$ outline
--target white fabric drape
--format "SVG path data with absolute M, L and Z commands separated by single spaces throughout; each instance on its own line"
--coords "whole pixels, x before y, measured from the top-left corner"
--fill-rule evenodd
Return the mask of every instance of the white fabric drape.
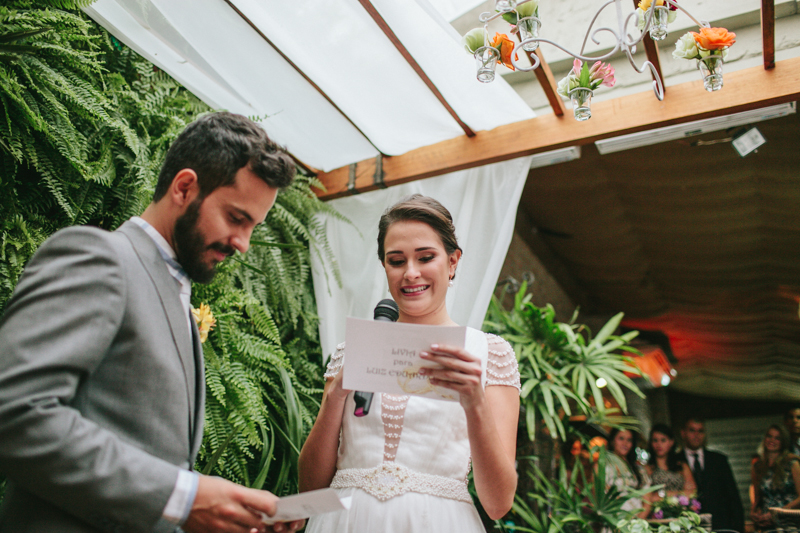
M 269 135 L 304 163 L 326 171 L 383 154 L 394 155 L 464 135 L 463 131 L 357 0 L 258 1 L 254 0 L 100 0 L 85 8 L 86 13 L 124 43 L 171 75 L 210 106 L 256 118 Z M 459 34 L 424 0 L 371 0 L 374 7 L 459 116 L 475 132 L 534 117 L 533 111 L 499 75 L 490 85 L 477 82 L 475 60 L 465 51 Z
M 340 289 L 318 258 L 314 258 L 313 271 L 323 353 L 327 356 L 334 351 L 336 344 L 344 340 L 346 316 L 371 319 L 374 307 L 382 298 L 391 298 L 383 269 L 377 256 L 377 225 L 383 211 L 406 195 L 417 193 L 436 198 L 452 213 L 459 243 L 464 252 L 458 268 L 454 287 L 448 290 L 447 305 L 451 318 L 459 324 L 480 329 L 512 237 L 517 207 L 530 164 L 530 157 L 518 159 L 413 182 L 389 188 L 331 201 L 332 205 L 352 221 L 352 225 L 328 217 L 326 221 L 328 238 L 342 274 L 343 282 Z

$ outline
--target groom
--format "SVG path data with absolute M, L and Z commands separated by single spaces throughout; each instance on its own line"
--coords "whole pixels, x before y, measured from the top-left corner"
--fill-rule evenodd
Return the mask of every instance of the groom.
M 87 227 L 68 227 L 48 239 L 30 261 L 0 322 L 0 470 L 9 480 L 0 520 L 1 532 L 169 532 L 181 527 L 188 532 L 266 530 L 259 513 L 275 514 L 276 497 L 267 492 L 245 488 L 219 478 L 198 475 L 191 469 L 202 440 L 205 392 L 202 352 L 198 332 L 190 311 L 191 280 L 208 283 L 214 275 L 217 264 L 236 251 L 246 252 L 253 227 L 264 221 L 280 188 L 289 185 L 294 174 L 294 162 L 254 123 L 242 116 L 216 112 L 191 123 L 171 146 L 158 179 L 153 201 L 140 217 L 134 217 L 113 233 Z M 300 528 L 301 523 L 273 525 L 275 531 Z

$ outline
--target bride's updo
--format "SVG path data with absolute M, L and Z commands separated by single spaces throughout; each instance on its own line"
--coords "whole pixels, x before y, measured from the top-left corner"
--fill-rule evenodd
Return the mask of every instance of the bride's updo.
M 418 221 L 427 224 L 438 234 L 448 255 L 453 253 L 457 250 L 461 251 L 456 238 L 452 217 L 449 211 L 439 202 L 432 198 L 418 194 L 413 194 L 404 198 L 386 210 L 380 218 L 377 238 L 379 259 L 383 263 L 385 251 L 384 243 L 389 227 L 396 222 L 405 221 Z

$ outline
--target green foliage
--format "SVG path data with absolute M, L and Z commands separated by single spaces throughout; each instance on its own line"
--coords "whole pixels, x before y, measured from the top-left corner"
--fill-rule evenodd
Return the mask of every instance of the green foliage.
M 622 508 L 625 502 L 632 497 L 640 497 L 656 488 L 632 491 L 623 497 L 614 485 L 607 486 L 605 477 L 606 449 L 598 449 L 597 470 L 586 472 L 580 462 L 576 462 L 575 468 L 570 472 L 561 461 L 556 479 L 549 479 L 537 466 L 525 471 L 533 479 L 533 490 L 524 495 L 516 494 L 511 516 L 528 526 L 504 525 L 497 528 L 510 531 L 523 531 L 535 533 L 596 533 L 601 527 L 613 531 L 621 521 L 631 519 L 639 509 L 627 511 Z
M 566 421 L 570 416 L 581 415 L 587 424 L 634 428 L 639 424 L 634 418 L 618 414 L 620 410 L 605 408 L 603 393 L 596 383 L 600 377 L 607 382 L 606 389 L 625 413 L 627 408 L 624 389 L 641 396 L 641 392 L 625 373 L 634 371 L 629 357 L 622 352 L 639 353 L 629 344 L 638 332 L 632 332 L 619 336 L 613 334 L 622 319 L 621 313 L 609 320 L 594 337 L 586 326 L 575 323 L 577 312 L 569 323 L 557 322 L 552 305 L 540 308 L 531 303 L 532 296 L 527 294 L 527 283 L 523 283 L 515 295 L 510 309 L 504 309 L 501 298 L 493 296 L 484 323 L 484 330 L 500 335 L 513 345 L 517 356 L 521 380 L 521 402 L 525 415 L 522 425 L 533 442 L 537 431 L 542 423 L 553 438 L 567 439 Z M 640 494 L 634 490 L 623 497 L 614 486 L 606 487 L 605 472 L 606 450 L 600 449 L 596 472 L 584 472 L 579 460 L 572 471 L 567 470 L 562 458 L 557 475 L 552 480 L 541 470 L 536 462 L 527 465 L 520 459 L 520 469 L 531 478 L 532 488 L 516 495 L 512 513 L 514 520 L 526 524 L 522 526 L 497 523 L 496 527 L 503 530 L 542 533 L 594 533 L 599 526 L 614 529 L 618 521 L 631 513 L 621 510 L 625 501 Z
M 629 343 L 638 333 L 630 332 L 620 336 L 613 335 L 622 318 L 621 313 L 613 317 L 593 339 L 586 326 L 572 323 L 560 323 L 555 321 L 555 310 L 550 306 L 539 308 L 530 303 L 531 295 L 527 294 L 527 283 L 523 283 L 514 298 L 512 309 L 506 311 L 498 298 L 493 296 L 484 324 L 484 330 L 500 335 L 513 345 L 518 359 L 522 385 L 521 398 L 526 416 L 525 422 L 530 440 L 534 440 L 537 421 L 542 419 L 553 436 L 567 437 L 562 417 L 581 413 L 595 421 L 603 421 L 625 426 L 635 422 L 630 418 L 613 416 L 616 411 L 605 409 L 601 390 L 596 383 L 598 377 L 607 381 L 607 389 L 624 411 L 626 404 L 623 387 L 642 397 L 635 383 L 623 373 L 633 371 L 630 358 L 619 353 L 623 351 L 638 353 Z
M 707 533 L 706 529 L 700 527 L 701 521 L 700 517 L 696 513 L 689 511 L 684 511 L 680 517 L 665 524 L 651 524 L 643 519 L 628 518 L 621 520 L 615 525 L 620 533 Z

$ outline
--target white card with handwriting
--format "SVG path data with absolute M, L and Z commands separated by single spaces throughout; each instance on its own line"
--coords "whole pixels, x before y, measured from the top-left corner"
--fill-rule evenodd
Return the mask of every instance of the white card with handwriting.
M 458 401 L 458 393 L 446 388 L 432 385 L 426 376 L 418 374 L 421 367 L 438 367 L 435 363 L 419 358 L 420 351 L 430 351 L 431 344 L 445 344 L 464 348 L 469 329 L 458 326 L 433 326 L 358 319 L 348 316 L 346 324 L 345 365 L 343 371 L 343 385 L 345 389 L 367 392 L 381 392 L 401 395 L 406 394 L 453 401 Z M 486 359 L 482 359 L 484 374 Z
M 351 502 L 351 497 L 340 498 L 334 489 L 326 488 L 283 497 L 277 501 L 275 516 L 270 517 L 262 512 L 262 521 L 268 524 L 279 522 L 288 522 L 311 517 L 316 515 L 350 508 Z

